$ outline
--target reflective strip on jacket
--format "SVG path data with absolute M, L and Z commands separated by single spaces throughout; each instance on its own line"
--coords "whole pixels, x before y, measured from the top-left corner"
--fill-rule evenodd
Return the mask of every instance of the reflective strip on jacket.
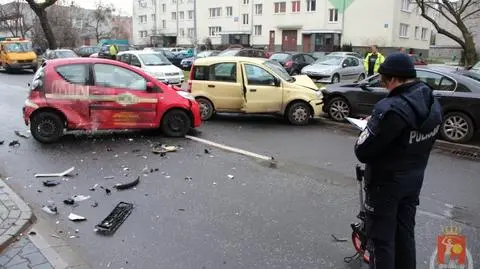
M 378 70 L 380 66 L 385 60 L 385 58 L 381 53 L 377 52 L 377 58 L 374 67 L 374 73 L 378 73 Z M 368 53 L 366 57 L 364 59 L 364 67 L 366 72 L 368 72 L 369 66 L 369 57 L 374 53 Z

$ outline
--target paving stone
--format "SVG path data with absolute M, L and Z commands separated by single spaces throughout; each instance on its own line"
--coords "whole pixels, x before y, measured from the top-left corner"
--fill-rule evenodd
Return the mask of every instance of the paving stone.
M 6 265 L 7 269 L 10 266 L 16 265 L 22 263 L 27 262 L 28 264 L 28 260 L 25 259 L 18 255 L 14 256 Z M 24 268 L 26 268 L 25 266 Z
M 3 194 L 0 194 L 0 201 L 5 202 L 3 201 L 11 200 L 9 195 L 5 193 L 1 193 Z
M 14 219 L 18 219 L 20 217 L 21 213 L 21 211 L 19 210 L 13 210 L 9 212 L 8 217 L 9 218 Z
M 0 229 L 8 230 L 8 229 L 14 225 L 11 224 L 15 222 L 16 221 L 6 220 L 1 223 L 0 224 Z
M 45 264 L 35 265 L 37 266 L 32 266 L 32 269 L 54 269 L 52 265 L 48 263 L 43 263 Z
M 11 208 L 12 206 L 16 206 L 15 202 L 11 200 L 5 200 L 7 201 L 2 201 L 4 205 L 8 208 Z
M 21 250 L 19 254 L 23 256 L 24 256 L 31 253 L 37 252 L 39 251 L 38 248 L 37 248 L 30 242 L 24 246 Z
M 25 263 L 22 263 L 10 266 L 7 266 L 6 269 L 27 269 L 28 267 L 28 262 L 23 262 Z
M 47 262 L 46 258 L 45 258 L 41 252 L 37 251 L 29 254 L 23 255 L 20 256 L 28 260 L 30 265 L 32 266 L 42 264 Z

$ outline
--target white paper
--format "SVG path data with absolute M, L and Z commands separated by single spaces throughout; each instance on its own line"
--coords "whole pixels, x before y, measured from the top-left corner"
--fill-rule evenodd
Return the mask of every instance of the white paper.
M 357 128 L 362 131 L 366 128 L 368 120 L 357 119 L 348 117 L 345 118 L 353 125 Z

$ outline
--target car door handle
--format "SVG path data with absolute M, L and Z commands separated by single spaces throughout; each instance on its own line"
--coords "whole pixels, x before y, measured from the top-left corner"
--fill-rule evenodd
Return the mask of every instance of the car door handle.
M 254 89 L 250 89 L 250 92 L 256 92 L 258 90 Z
M 215 85 L 208 85 L 209 88 L 215 88 Z

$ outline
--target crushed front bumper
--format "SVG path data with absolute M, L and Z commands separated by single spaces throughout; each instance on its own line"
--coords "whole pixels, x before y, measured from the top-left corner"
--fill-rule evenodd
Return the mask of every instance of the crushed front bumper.
M 319 118 L 321 116 L 323 109 L 323 101 L 321 100 L 313 100 L 308 103 L 312 106 L 313 110 L 313 118 Z

